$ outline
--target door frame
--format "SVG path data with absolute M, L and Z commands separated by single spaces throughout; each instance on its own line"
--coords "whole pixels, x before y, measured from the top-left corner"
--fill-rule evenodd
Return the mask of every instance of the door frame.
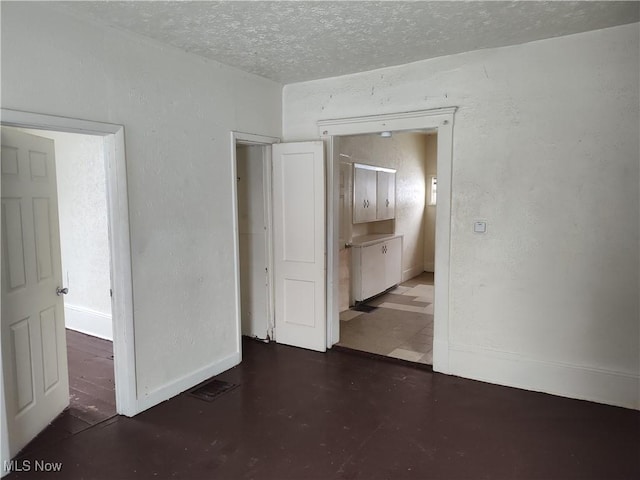
M 446 107 L 427 110 L 322 120 L 317 122 L 318 134 L 327 144 L 327 246 L 327 304 L 327 345 L 331 346 L 339 341 L 339 234 L 339 184 L 340 154 L 335 137 L 350 135 L 378 133 L 384 131 L 436 130 L 438 135 L 437 156 L 438 186 L 438 214 L 436 218 L 435 285 L 434 292 L 434 328 L 433 369 L 438 372 L 450 373 L 449 356 L 449 337 L 451 229 L 452 175 L 453 151 L 453 133 L 454 117 L 457 107 Z
M 272 198 L 272 162 L 271 145 L 282 142 L 280 138 L 240 132 L 231 131 L 231 170 L 232 200 L 234 264 L 234 281 L 236 301 L 237 350 L 242 361 L 242 338 L 241 300 L 240 263 L 239 238 L 239 229 L 237 189 L 237 166 L 236 149 L 238 145 L 261 146 L 263 151 L 262 165 L 263 169 L 263 191 L 267 229 L 266 240 L 266 252 L 268 285 L 267 292 L 267 309 L 268 335 L 270 340 L 275 340 L 274 280 L 273 271 L 274 260 L 273 255 L 273 221 Z
M 130 235 L 124 133 L 124 127 L 120 125 L 6 109 L 0 109 L 0 125 L 7 126 L 100 136 L 104 138 L 104 149 L 109 235 L 113 336 L 116 407 L 117 413 L 131 417 L 138 413 L 133 311 L 133 298 Z

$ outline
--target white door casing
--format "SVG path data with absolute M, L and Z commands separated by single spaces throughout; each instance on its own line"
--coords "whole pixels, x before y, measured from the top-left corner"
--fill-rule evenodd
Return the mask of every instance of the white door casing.
M 453 153 L 453 130 L 456 107 L 445 107 L 427 110 L 322 120 L 317 122 L 319 136 L 329 144 L 328 177 L 328 189 L 336 204 L 338 197 L 336 171 L 339 165 L 338 137 L 342 136 L 377 133 L 383 131 L 427 130 L 438 132 L 437 155 L 438 187 L 438 214 L 436 220 L 435 284 L 434 297 L 434 336 L 433 367 L 435 372 L 450 373 L 449 356 L 449 276 L 451 221 L 451 188 Z M 338 217 L 335 213 L 334 202 L 330 202 L 327 233 L 328 254 L 330 258 L 327 282 L 333 289 L 328 306 L 328 338 L 333 345 L 339 341 L 339 315 L 336 288 L 338 280 L 338 264 L 336 260 L 338 249 Z
M 63 297 L 56 294 L 56 289 L 63 286 L 62 279 L 54 153 L 54 141 L 6 128 L 2 128 L 2 294 L 2 362 L 5 375 L 5 395 L 10 456 L 15 455 L 69 404 L 69 396 Z
M 275 336 L 276 342 L 319 351 L 326 351 L 326 313 L 325 184 L 324 146 L 321 141 L 294 143 L 273 145 L 273 209 L 274 231 L 275 321 Z

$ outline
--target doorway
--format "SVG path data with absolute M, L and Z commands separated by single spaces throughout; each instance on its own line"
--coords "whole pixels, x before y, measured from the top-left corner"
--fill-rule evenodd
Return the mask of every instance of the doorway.
M 272 225 L 272 200 L 271 196 L 272 168 L 271 145 L 280 141 L 276 138 L 233 132 L 231 136 L 234 203 L 236 274 L 238 336 L 238 347 L 241 352 L 241 335 L 267 342 L 274 339 L 274 313 Z
M 435 174 L 437 150 L 435 146 L 436 131 L 387 131 L 382 134 L 368 134 L 334 137 L 340 157 L 339 216 L 340 328 L 340 341 L 338 346 L 426 365 L 432 365 L 433 333 L 435 211 L 429 204 L 430 192 L 428 188 L 429 176 Z M 364 192 L 367 188 L 365 176 L 371 177 L 370 192 Z
M 241 335 L 257 339 L 267 341 L 273 338 L 272 290 L 269 272 L 272 270 L 270 266 L 271 229 L 269 223 L 270 213 L 269 189 L 264 185 L 269 176 L 269 164 L 265 146 L 253 144 L 236 144 L 236 164 L 239 262 L 240 266 L 240 299 Z
M 453 130 L 456 107 L 444 107 L 435 109 L 356 117 L 322 120 L 317 122 L 319 133 L 328 145 L 328 176 L 327 189 L 330 199 L 327 203 L 327 242 L 329 246 L 327 258 L 327 344 L 334 345 L 339 342 L 340 330 L 339 305 L 339 200 L 340 164 L 339 137 L 349 135 L 369 134 L 387 131 L 405 131 L 409 130 L 436 131 L 438 136 L 437 149 L 438 195 L 437 236 L 435 258 L 435 270 L 433 346 L 433 370 L 442 373 L 450 373 L 449 358 L 449 288 L 450 243 L 451 233 L 451 189 L 453 154 Z
M 25 132 L 54 141 L 60 244 L 62 256 L 62 284 L 68 291 L 63 295 L 69 382 L 69 406 L 63 415 L 72 417 L 72 421 L 56 420 L 68 434 L 73 434 L 116 415 L 111 292 L 110 252 L 109 243 L 104 138 L 99 136 L 31 129 L 19 129 Z
M 2 109 L 2 126 L 92 135 L 102 139 L 103 159 L 105 163 L 107 200 L 108 234 L 111 306 L 113 319 L 113 347 L 116 352 L 113 366 L 116 397 L 115 401 L 117 413 L 132 416 L 138 412 L 135 384 L 135 359 L 134 351 L 130 247 L 124 149 L 124 133 L 123 126 Z M 3 449 L 3 459 L 7 459 L 14 455 L 47 424 L 53 420 L 61 409 L 51 413 L 37 412 L 39 420 L 30 426 L 29 433 L 21 432 L 19 441 L 13 441 L 12 426 L 16 410 L 14 406 L 16 394 L 22 394 L 10 380 L 15 376 L 8 370 L 14 362 L 8 355 L 16 355 L 12 346 L 8 343 L 3 346 L 2 370 L 3 374 L 3 411 L 2 436 L 8 439 L 8 450 Z M 27 173 L 31 167 L 31 180 L 48 168 L 45 160 L 39 160 L 37 152 L 26 160 Z M 64 364 L 60 366 L 60 370 L 66 378 L 67 362 L 64 354 Z M 25 348 L 21 351 L 28 352 L 28 335 L 22 338 Z M 25 357 L 23 367 L 37 364 Z M 64 345 L 64 324 L 62 324 L 62 338 L 58 345 Z M 59 280 L 53 280 L 62 287 L 62 274 Z M 40 410 L 30 406 L 29 411 Z M 50 375 L 51 371 L 45 371 L 45 375 Z M 19 415 L 24 418 L 25 411 Z M 3 197 L 6 196 L 3 186 Z M 9 160 L 8 167 L 13 164 Z

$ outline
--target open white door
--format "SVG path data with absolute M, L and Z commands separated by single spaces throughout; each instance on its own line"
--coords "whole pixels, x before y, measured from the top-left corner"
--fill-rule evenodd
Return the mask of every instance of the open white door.
M 326 351 L 326 313 L 325 208 L 325 174 L 323 141 L 273 145 L 273 193 L 275 305 L 275 339 L 279 343 L 321 351 Z
M 61 257 L 53 141 L 2 127 L 1 171 L 2 175 L 2 308 L 1 326 L 2 342 L 2 366 L 5 390 L 9 452 L 12 457 L 53 420 L 69 403 L 69 395 L 63 297 L 57 294 L 57 289 L 62 286 Z

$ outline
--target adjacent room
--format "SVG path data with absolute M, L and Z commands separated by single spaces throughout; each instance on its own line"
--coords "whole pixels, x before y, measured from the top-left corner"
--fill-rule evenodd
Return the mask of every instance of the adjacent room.
M 432 365 L 434 281 L 437 136 L 435 132 L 385 132 L 378 134 L 339 137 L 340 175 L 339 208 L 340 222 L 340 346 L 428 365 Z

